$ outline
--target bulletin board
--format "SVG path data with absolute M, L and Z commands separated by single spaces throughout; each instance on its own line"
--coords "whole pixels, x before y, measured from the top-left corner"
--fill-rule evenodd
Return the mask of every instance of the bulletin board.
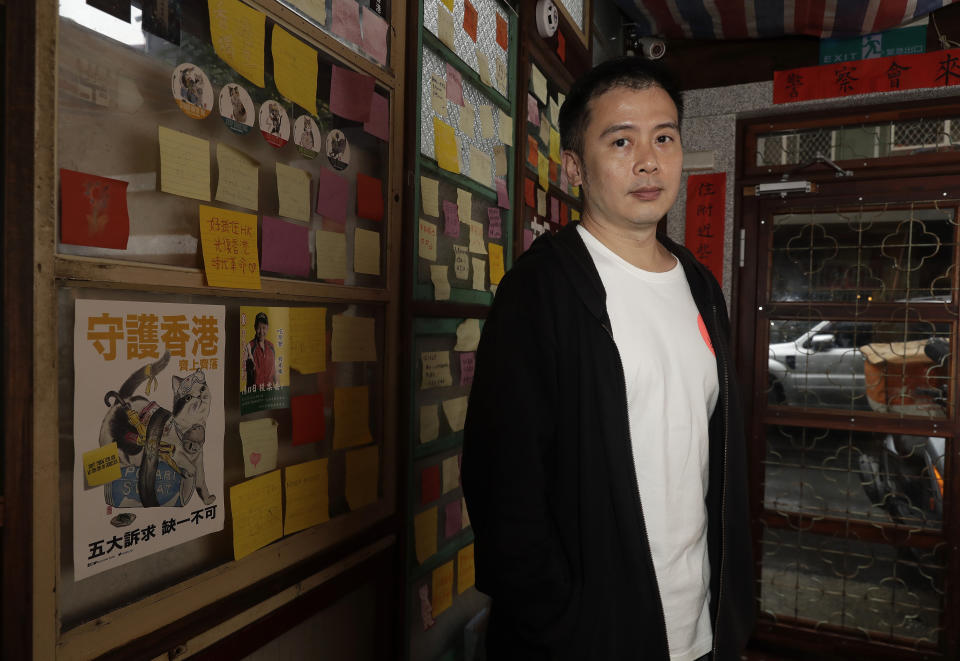
M 40 176 L 35 236 L 37 408 L 33 442 L 35 493 L 35 658 L 91 658 L 119 650 L 152 657 L 163 652 L 199 611 L 210 624 L 193 652 L 244 627 L 251 603 L 264 615 L 328 580 L 360 557 L 393 544 L 390 523 L 396 512 L 399 296 L 401 169 L 402 59 L 406 4 L 374 0 L 321 2 L 260 0 L 208 0 L 186 3 L 97 3 L 63 0 L 38 31 L 56 47 L 38 48 L 37 77 L 57 93 L 38 92 L 37 112 L 51 117 L 56 129 L 41 137 L 54 156 Z M 174 637 L 160 642 L 149 636 L 162 629 Z

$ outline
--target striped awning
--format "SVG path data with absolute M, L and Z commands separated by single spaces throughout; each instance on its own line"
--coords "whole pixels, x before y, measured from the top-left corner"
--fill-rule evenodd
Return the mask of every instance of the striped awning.
M 911 22 L 955 1 L 953 0 L 617 0 L 618 4 L 630 18 L 638 24 L 640 34 L 677 39 L 727 39 L 772 38 L 787 35 L 807 35 L 823 38 L 850 37 L 878 32 Z

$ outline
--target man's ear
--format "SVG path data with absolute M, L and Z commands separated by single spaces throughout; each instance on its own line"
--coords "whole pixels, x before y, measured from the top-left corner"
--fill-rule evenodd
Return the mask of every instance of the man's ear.
M 568 180 L 570 184 L 578 186 L 582 185 L 582 166 L 578 155 L 574 152 L 570 150 L 564 150 L 561 155 L 562 160 L 562 164 Z

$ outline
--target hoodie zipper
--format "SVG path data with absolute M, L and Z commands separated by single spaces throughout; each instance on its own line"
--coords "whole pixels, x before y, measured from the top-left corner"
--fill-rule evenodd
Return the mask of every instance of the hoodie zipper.
M 657 601 L 660 613 L 663 630 L 664 641 L 667 647 L 667 656 L 669 660 L 669 643 L 667 635 L 667 630 L 661 595 L 660 591 L 645 521 L 636 472 L 636 462 L 632 442 L 629 420 L 629 401 L 627 395 L 626 380 L 621 357 L 610 327 L 605 322 L 601 324 L 607 333 L 613 345 L 617 358 L 625 400 L 624 412 L 626 425 L 628 445 L 632 461 L 632 472 L 637 505 L 640 511 L 640 521 L 643 538 L 646 543 L 647 555 L 650 571 L 654 579 L 657 595 Z
M 723 457 L 721 507 L 721 544 L 719 589 L 717 599 L 717 614 L 714 626 L 713 660 L 718 659 L 719 637 L 719 631 L 717 626 L 719 622 L 723 592 L 727 537 L 726 530 L 727 460 L 729 429 L 729 370 L 722 340 L 714 343 L 720 353 L 723 376 L 723 400 L 724 404 L 723 413 L 724 426 L 723 445 Z M 718 316 L 717 307 L 714 303 L 712 307 L 713 314 L 714 328 L 718 330 L 720 326 Z M 724 339 L 717 336 L 718 341 Z

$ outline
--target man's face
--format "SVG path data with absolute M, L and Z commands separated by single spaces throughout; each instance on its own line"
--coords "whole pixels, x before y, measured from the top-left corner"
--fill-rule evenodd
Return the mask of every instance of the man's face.
M 267 334 L 268 330 L 268 324 L 261 322 L 255 325 L 255 339 L 259 344 L 263 344 Z
M 611 89 L 589 102 L 590 117 L 584 133 L 581 158 L 571 152 L 564 152 L 564 165 L 571 183 L 584 186 L 585 214 L 598 221 L 624 229 L 633 229 L 656 224 L 672 206 L 679 192 L 682 166 L 682 152 L 676 107 L 669 95 L 662 88 L 654 86 L 643 90 L 620 87 Z

